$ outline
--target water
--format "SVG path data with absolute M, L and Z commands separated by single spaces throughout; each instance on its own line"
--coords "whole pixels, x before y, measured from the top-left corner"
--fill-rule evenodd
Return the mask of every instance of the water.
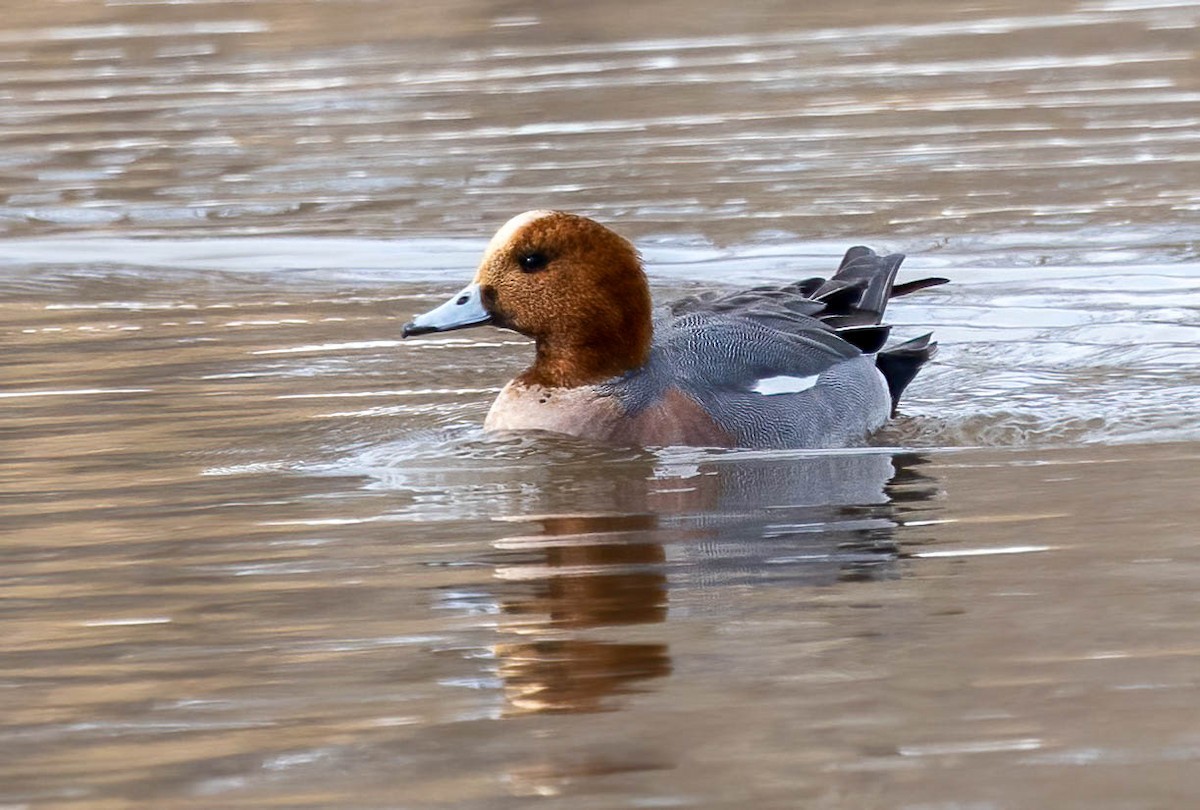
M 1200 480 L 1200 248 L 1197 244 L 1200 91 L 1194 70 L 1200 3 L 1171 0 L 981 4 L 953 10 L 927 2 L 770 10 L 706 4 L 535 6 L 355 2 L 9 3 L 0 37 L 0 554 L 0 805 L 23 808 L 190 807 L 636 807 L 1073 808 L 1192 807 L 1198 792 L 1196 487 Z M 462 286 L 492 230 L 517 211 L 550 205 L 596 216 L 639 241 L 658 298 L 731 285 L 782 282 L 830 269 L 850 243 L 908 252 L 904 276 L 949 275 L 953 284 L 897 301 L 889 315 L 901 338 L 935 330 L 943 351 L 912 387 L 899 418 L 867 449 L 835 453 L 602 448 L 567 439 L 489 436 L 478 430 L 494 392 L 529 359 L 528 341 L 493 329 L 399 341 L 401 324 Z

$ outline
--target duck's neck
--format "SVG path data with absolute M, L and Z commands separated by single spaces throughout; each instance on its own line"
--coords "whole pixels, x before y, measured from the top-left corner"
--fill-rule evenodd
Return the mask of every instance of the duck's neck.
M 536 337 L 536 362 L 516 378 L 519 383 L 549 387 L 576 387 L 600 383 L 639 368 L 645 364 L 649 357 L 652 335 L 651 308 L 648 292 L 606 318 L 597 317 L 586 322 L 573 324 L 571 329 L 561 334 L 552 333 Z
M 595 384 L 608 380 L 640 367 L 646 361 L 643 355 L 636 361 L 629 361 L 611 354 L 599 347 L 583 346 L 557 346 L 538 341 L 535 363 L 518 376 L 517 380 L 526 385 L 569 388 Z

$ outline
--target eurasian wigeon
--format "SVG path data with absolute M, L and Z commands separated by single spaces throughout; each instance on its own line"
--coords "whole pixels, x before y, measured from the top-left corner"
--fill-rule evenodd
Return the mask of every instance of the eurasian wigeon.
M 404 325 L 404 337 L 489 324 L 516 331 L 536 340 L 535 362 L 502 389 L 486 417 L 485 430 L 547 430 L 605 442 L 651 446 L 676 445 L 773 448 L 828 448 L 860 443 L 892 416 L 901 393 L 937 348 L 927 335 L 885 350 L 889 327 L 880 323 L 889 298 L 945 282 L 934 278 L 893 285 L 903 255 L 879 256 L 866 247 L 852 247 L 831 279 L 811 278 L 782 287 L 686 297 L 654 310 L 639 254 L 630 242 L 592 219 L 559 211 L 530 211 L 510 219 L 489 242 L 473 282 L 445 303 Z

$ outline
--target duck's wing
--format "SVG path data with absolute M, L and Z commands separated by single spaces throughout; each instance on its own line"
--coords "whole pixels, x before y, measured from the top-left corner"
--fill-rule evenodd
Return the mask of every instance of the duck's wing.
M 900 253 L 881 256 L 865 246 L 855 246 L 848 250 L 837 270 L 830 278 L 812 277 L 780 287 L 762 286 L 726 294 L 710 293 L 690 296 L 673 302 L 669 305 L 670 314 L 680 316 L 695 312 L 710 312 L 742 315 L 761 321 L 798 314 L 814 317 L 834 329 L 879 325 L 891 298 L 946 283 L 949 279 L 932 277 L 895 285 L 895 278 L 905 255 Z
M 902 254 L 880 256 L 865 246 L 849 250 L 835 274 L 828 279 L 810 278 L 781 287 L 761 287 L 728 294 L 704 294 L 672 302 L 662 311 L 655 325 L 655 343 L 647 373 L 628 390 L 645 392 L 641 402 L 650 402 L 652 392 L 661 392 L 666 381 L 702 405 L 715 421 L 741 444 L 756 446 L 832 446 L 858 440 L 879 426 L 893 410 L 903 388 L 937 347 L 927 336 L 889 350 L 884 348 L 891 327 L 881 323 L 889 298 L 945 282 L 937 277 L 894 286 Z
M 936 351 L 937 345 L 928 335 L 885 350 L 891 327 L 882 322 L 888 302 L 892 298 L 946 283 L 948 279 L 935 276 L 895 285 L 896 274 L 904 258 L 903 254 L 880 255 L 866 246 L 854 246 L 847 251 L 836 272 L 830 278 L 812 277 L 781 287 L 759 287 L 727 294 L 703 294 L 674 301 L 669 308 L 670 314 L 681 319 L 700 313 L 723 314 L 786 332 L 798 331 L 812 338 L 813 319 L 823 328 L 865 354 L 877 354 L 877 364 L 887 381 L 894 409 L 901 393 L 920 368 Z
M 673 377 L 694 388 L 752 390 L 760 379 L 785 375 L 808 377 L 820 374 L 839 362 L 861 356 L 862 350 L 814 317 L 792 312 L 714 312 L 689 313 L 657 324 L 655 348 L 670 365 Z
M 815 317 L 772 308 L 765 317 L 758 309 L 738 311 L 696 311 L 659 320 L 649 363 L 622 382 L 619 393 L 628 412 L 661 407 L 672 401 L 672 388 L 697 404 L 733 445 L 753 447 L 836 447 L 858 442 L 884 422 L 891 408 L 887 389 L 873 359 Z

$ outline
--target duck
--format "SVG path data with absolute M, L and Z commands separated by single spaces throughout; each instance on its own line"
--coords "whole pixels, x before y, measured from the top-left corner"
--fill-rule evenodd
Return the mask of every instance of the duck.
M 896 413 L 901 394 L 938 349 L 931 333 L 887 348 L 890 327 L 882 321 L 889 299 L 947 282 L 937 277 L 895 284 L 903 254 L 879 255 L 865 246 L 852 246 L 830 278 L 811 277 L 786 285 L 692 295 L 655 307 L 640 254 L 630 241 L 594 219 L 564 211 L 534 209 L 511 218 L 491 237 L 473 280 L 443 304 L 410 320 L 402 329 L 402 338 L 487 325 L 513 330 L 534 340 L 534 362 L 502 388 L 484 419 L 484 431 L 545 431 L 602 443 L 648 447 L 839 448 L 863 444 Z

